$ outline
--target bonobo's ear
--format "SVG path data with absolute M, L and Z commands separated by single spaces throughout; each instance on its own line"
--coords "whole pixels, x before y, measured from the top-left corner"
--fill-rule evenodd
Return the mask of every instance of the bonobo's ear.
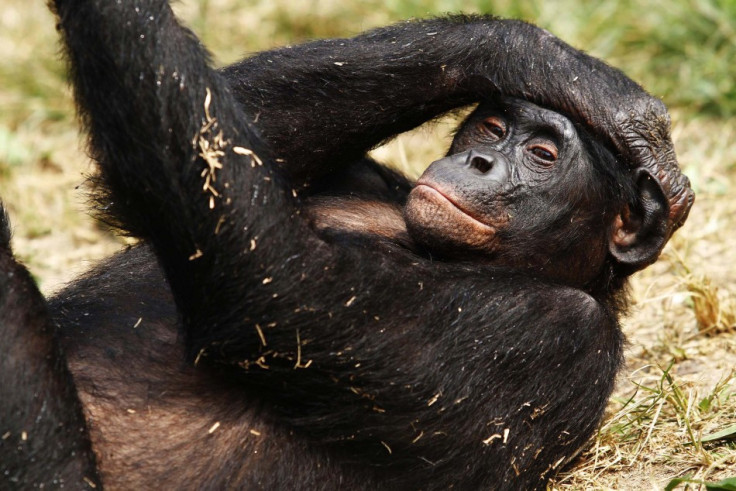
M 609 250 L 612 255 L 624 268 L 627 275 L 643 268 L 656 261 L 667 239 L 667 221 L 669 209 L 669 205 L 659 182 L 647 169 L 640 168 L 635 171 L 634 178 L 638 196 L 638 204 L 633 207 L 626 206 L 622 212 L 615 218 L 609 241 Z

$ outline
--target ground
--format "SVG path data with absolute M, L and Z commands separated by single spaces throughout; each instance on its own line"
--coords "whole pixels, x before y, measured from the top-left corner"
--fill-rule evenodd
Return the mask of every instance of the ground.
M 518 17 L 538 23 L 569 42 L 623 69 L 672 107 L 673 135 L 680 163 L 693 182 L 698 198 L 687 223 L 674 237 L 657 263 L 632 279 L 633 306 L 624 323 L 628 339 L 627 362 L 600 432 L 572 469 L 558 476 L 552 489 L 662 489 L 676 476 L 711 482 L 736 477 L 736 303 L 736 252 L 732 246 L 736 221 L 736 97 L 736 3 L 729 0 L 658 0 L 604 3 L 563 0 L 559 2 L 459 0 L 392 1 L 318 2 L 210 0 L 186 0 L 177 5 L 178 11 L 212 49 L 219 63 L 231 62 L 250 52 L 309 38 L 348 35 L 398 19 L 466 9 Z M 64 77 L 53 20 L 42 1 L 4 0 L 0 15 L 0 194 L 8 206 L 15 226 L 13 245 L 47 295 L 95 262 L 126 245 L 88 217 L 83 191 L 84 175 L 92 171 L 73 114 L 73 105 Z M 414 176 L 441 154 L 449 140 L 452 122 L 442 121 L 402 137 L 375 151 L 377 157 Z M 730 439 L 708 437 L 730 427 Z

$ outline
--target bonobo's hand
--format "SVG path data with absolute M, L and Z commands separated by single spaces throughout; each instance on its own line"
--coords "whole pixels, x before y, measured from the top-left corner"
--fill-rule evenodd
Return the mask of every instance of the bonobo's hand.
M 591 113 L 585 122 L 598 136 L 609 139 L 626 164 L 633 170 L 646 173 L 658 182 L 669 204 L 669 214 L 665 234 L 665 240 L 686 221 L 695 196 L 688 178 L 680 171 L 670 133 L 670 117 L 666 107 L 662 101 L 650 95 L 637 86 L 635 91 L 626 93 L 616 92 L 617 87 L 615 78 L 612 86 L 606 87 L 610 92 L 607 97 L 600 97 L 592 101 Z M 611 69 L 616 75 L 617 70 Z

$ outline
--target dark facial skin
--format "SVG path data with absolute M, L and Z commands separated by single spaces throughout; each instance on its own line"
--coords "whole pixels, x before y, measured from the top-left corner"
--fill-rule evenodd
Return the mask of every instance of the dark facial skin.
M 433 163 L 423 174 L 410 194 L 404 213 L 408 230 L 414 240 L 432 254 L 448 259 L 480 259 L 496 264 L 533 269 L 541 274 L 574 283 L 584 283 L 599 270 L 605 256 L 612 208 L 617 204 L 601 186 L 588 150 L 572 123 L 560 114 L 518 99 L 507 99 L 497 104 L 482 104 L 468 119 L 456 135 L 448 156 Z M 575 243 L 576 234 L 569 232 L 573 223 L 585 231 L 586 243 L 584 248 Z M 563 226 L 566 234 L 556 234 Z M 540 250 L 534 244 L 544 244 Z

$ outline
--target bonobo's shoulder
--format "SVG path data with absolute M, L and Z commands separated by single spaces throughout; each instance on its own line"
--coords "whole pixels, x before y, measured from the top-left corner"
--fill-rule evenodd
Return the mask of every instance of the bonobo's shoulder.
M 617 323 L 617 314 L 608 304 L 581 289 L 544 280 L 527 274 L 504 270 L 496 270 L 494 274 L 486 276 L 483 281 L 487 286 L 483 289 L 489 293 L 488 308 L 494 310 L 506 308 L 516 310 L 529 317 L 538 316 L 551 322 L 574 323 Z
M 493 316 L 488 318 L 496 326 L 499 322 L 513 326 L 525 326 L 526 333 L 536 333 L 562 349 L 576 349 L 583 345 L 612 342 L 618 347 L 622 339 L 617 311 L 607 303 L 578 288 L 527 278 L 515 278 L 514 282 L 516 286 L 510 295 L 499 294 L 495 295 L 501 302 L 492 302 L 486 313 Z
M 147 285 L 166 285 L 166 281 L 160 268 L 156 257 L 150 247 L 146 245 L 139 245 L 121 251 L 103 260 L 79 277 L 75 279 L 52 297 L 50 301 L 52 304 L 66 301 L 76 297 L 91 294 L 95 297 L 120 293 L 127 293 Z
M 604 307 L 598 300 L 588 293 L 580 289 L 569 286 L 563 285 L 544 283 L 540 283 L 537 288 L 540 296 L 547 300 L 558 304 L 561 303 L 571 306 L 578 310 L 587 311 L 597 311 Z
M 135 324 L 138 318 L 144 316 L 157 318 L 167 315 L 176 316 L 170 289 L 156 258 L 151 249 L 143 244 L 120 252 L 105 260 L 55 294 L 49 301 L 50 314 L 57 324 L 65 327 L 64 331 L 69 332 L 72 326 L 83 330 L 93 329 L 97 332 L 104 332 L 97 327 L 108 324 L 114 325 L 120 321 L 127 326 Z
M 553 310 L 554 314 L 560 318 L 566 318 L 571 320 L 611 324 L 617 324 L 617 316 L 607 308 L 605 304 L 586 292 L 572 287 L 559 285 L 549 286 L 540 292 L 541 297 Z

